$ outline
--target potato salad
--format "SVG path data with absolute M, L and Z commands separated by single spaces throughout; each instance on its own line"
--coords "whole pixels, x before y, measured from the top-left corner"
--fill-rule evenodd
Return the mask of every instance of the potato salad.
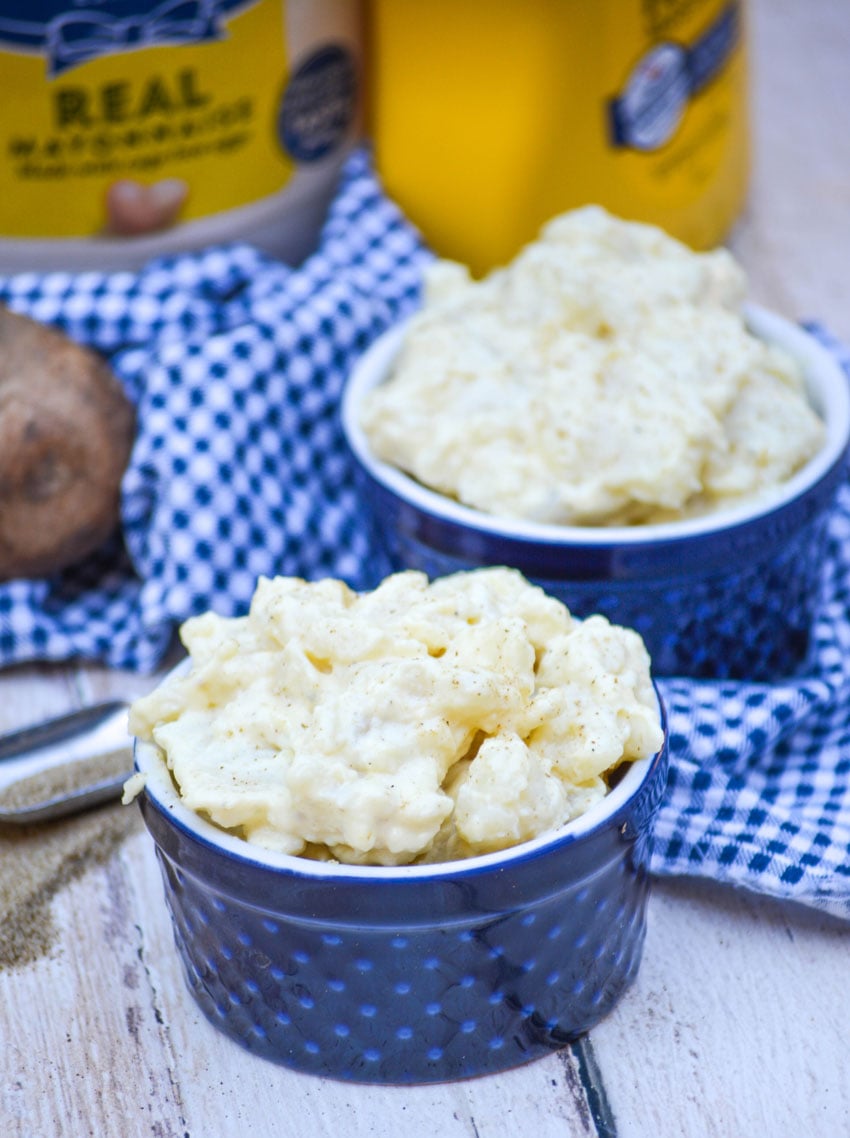
M 190 661 L 131 707 L 130 732 L 160 747 L 184 803 L 225 829 L 271 850 L 349 863 L 387 865 L 456 859 L 516 845 L 574 819 L 607 793 L 612 773 L 624 762 L 652 756 L 664 742 L 659 707 L 651 680 L 649 656 L 639 635 L 595 615 L 582 621 L 515 570 L 499 567 L 462 572 L 433 581 L 415 570 L 390 575 L 372 592 L 356 593 L 341 581 L 262 577 L 246 616 L 227 619 L 210 613 L 190 619 L 181 628 Z
M 361 425 L 376 456 L 440 493 L 491 515 L 561 525 L 618 525 L 676 521 L 755 499 L 790 478 L 822 445 L 825 427 L 807 400 L 803 378 L 794 359 L 749 333 L 742 308 L 748 282 L 741 267 L 725 249 L 698 254 L 654 226 L 621 220 L 593 205 L 558 216 L 508 265 L 477 281 L 458 263 L 437 260 L 427 271 L 423 307 L 412 319 L 389 378 L 365 397 Z

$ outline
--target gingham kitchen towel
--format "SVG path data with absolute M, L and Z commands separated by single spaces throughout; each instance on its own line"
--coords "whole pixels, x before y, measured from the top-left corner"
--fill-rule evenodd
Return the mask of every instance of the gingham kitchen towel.
M 799 679 L 768 684 L 660 679 L 659 684 L 668 713 L 671 765 L 666 795 L 657 820 L 651 866 L 656 875 L 696 875 L 801 902 L 850 921 L 850 487 L 844 486 L 831 519 L 829 556 L 824 567 L 823 593 L 808 662 Z
M 423 264 L 430 256 L 415 230 L 380 190 L 365 151 L 348 161 L 316 253 L 298 268 L 288 268 L 241 244 L 154 262 L 139 273 L 20 274 L 0 280 L 0 301 L 105 352 L 138 408 L 139 436 L 123 484 L 122 535 L 81 568 L 44 580 L 0 584 L 0 666 L 26 661 L 85 658 L 147 671 L 159 664 L 180 621 L 209 607 L 227 616 L 245 611 L 258 575 L 341 576 L 357 588 L 371 588 L 389 568 L 370 546 L 361 520 L 338 418 L 339 395 L 351 365 L 375 336 L 416 307 Z M 830 555 L 824 567 L 823 598 L 809 663 L 800 678 L 775 685 L 660 679 L 670 723 L 671 771 L 668 791 L 658 819 L 652 866 L 655 873 L 699 875 L 811 905 L 850 919 L 850 487 L 843 491 L 832 518 Z M 814 328 L 849 371 L 850 360 L 822 329 Z
M 27 273 L 0 279 L 0 303 L 57 328 L 105 353 L 137 407 L 138 436 L 122 486 L 122 537 L 80 567 L 49 580 L 24 580 L 0 585 L 0 665 L 35 659 L 96 658 L 118 667 L 150 671 L 166 652 L 175 626 L 188 616 L 211 608 L 228 616 L 245 610 L 259 575 L 340 576 L 356 587 L 374 586 L 387 568 L 370 550 L 358 511 L 338 415 L 341 386 L 352 364 L 372 340 L 416 304 L 425 252 L 416 231 L 379 189 L 364 151 L 349 160 L 315 254 L 296 270 L 265 257 L 248 245 L 232 245 L 153 262 L 141 272 Z

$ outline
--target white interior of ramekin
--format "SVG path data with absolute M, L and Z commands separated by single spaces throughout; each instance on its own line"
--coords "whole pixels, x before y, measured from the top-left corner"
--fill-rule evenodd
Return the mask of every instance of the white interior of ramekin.
M 356 364 L 342 397 L 342 426 L 355 457 L 375 480 L 423 513 L 498 536 L 555 544 L 580 545 L 631 545 L 708 534 L 758 518 L 787 504 L 818 483 L 842 457 L 850 442 L 850 385 L 838 362 L 807 330 L 777 314 L 752 304 L 744 308 L 749 331 L 769 343 L 784 349 L 799 362 L 805 377 L 810 403 L 826 422 L 826 439 L 820 451 L 785 483 L 745 504 L 716 511 L 708 515 L 673 522 L 630 526 L 567 526 L 501 518 L 467 507 L 426 487 L 398 469 L 375 458 L 359 422 L 359 408 L 365 394 L 387 378 L 404 339 L 408 322 L 395 326 L 376 341 Z
M 586 835 L 615 814 L 637 794 L 647 777 L 656 756 L 629 763 L 625 774 L 606 796 L 577 818 L 557 829 L 509 849 L 465 859 L 429 864 L 391 867 L 351 865 L 334 862 L 323 862 L 267 850 L 225 831 L 183 804 L 161 750 L 153 744 L 137 740 L 134 749 L 137 770 L 145 776 L 145 791 L 157 806 L 179 826 L 208 844 L 241 860 L 316 878 L 352 878 L 396 881 L 451 876 L 506 865 L 566 840 L 574 840 Z

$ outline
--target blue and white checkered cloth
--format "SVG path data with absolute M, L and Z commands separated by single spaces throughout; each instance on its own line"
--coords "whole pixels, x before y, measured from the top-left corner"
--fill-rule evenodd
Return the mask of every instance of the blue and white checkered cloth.
M 781 898 L 789 898 L 850 920 L 850 487 L 843 486 L 830 523 L 830 552 L 824 568 L 823 591 L 807 665 L 797 679 L 768 684 L 659 679 L 668 714 L 671 764 L 667 792 L 657 820 L 651 867 L 659 875 L 689 874 L 750 888 Z M 845 357 L 845 367 L 850 376 L 850 359 Z
M 139 432 L 122 488 L 122 538 L 80 567 L 49 580 L 22 580 L 0 586 L 0 666 L 29 659 L 97 658 L 113 666 L 148 671 L 167 651 L 174 628 L 188 616 L 212 608 L 226 616 L 245 611 L 259 575 L 340 576 L 359 588 L 375 585 L 387 567 L 370 551 L 358 511 L 338 411 L 341 388 L 350 367 L 372 340 L 416 305 L 423 262 L 430 257 L 414 229 L 380 191 L 364 152 L 351 159 L 324 227 L 319 250 L 296 270 L 266 257 L 248 245 L 234 245 L 152 262 L 142 272 L 24 273 L 0 279 L 0 303 L 59 329 L 105 354 L 137 407 Z
M 19 274 L 0 279 L 0 301 L 104 352 L 138 408 L 138 439 L 123 483 L 121 535 L 83 566 L 48 580 L 21 580 L 0 585 L 0 667 L 26 661 L 88 659 L 143 672 L 157 667 L 185 617 L 211 608 L 227 616 L 246 610 L 258 575 L 341 576 L 356 588 L 372 588 L 388 569 L 362 524 L 338 416 L 340 391 L 352 364 L 374 338 L 417 306 L 422 268 L 430 256 L 416 231 L 382 192 L 365 151 L 348 160 L 316 253 L 295 269 L 239 244 L 153 262 L 140 272 Z M 697 875 L 808 904 L 850 921 L 850 485 L 842 491 L 831 521 L 831 551 L 824 569 L 822 602 L 809 661 L 798 679 L 766 684 L 659 679 L 669 712 L 672 774 L 657 825 L 652 867 L 658 875 Z M 849 371 L 850 356 L 821 329 L 813 328 Z

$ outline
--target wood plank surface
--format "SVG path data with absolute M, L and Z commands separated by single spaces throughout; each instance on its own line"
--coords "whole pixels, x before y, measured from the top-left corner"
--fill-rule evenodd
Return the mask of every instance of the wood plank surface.
M 850 927 L 793 906 L 685 879 L 655 884 L 643 965 L 634 987 L 586 1042 L 504 1075 L 422 1088 L 362 1087 L 299 1075 L 247 1054 L 216 1031 L 196 1009 L 182 980 L 153 849 L 135 808 L 109 807 L 101 813 L 101 830 L 115 833 L 115 846 L 97 852 L 90 833 L 79 831 L 80 873 L 45 884 L 32 909 L 49 946 L 26 964 L 0 967 L 0 1133 L 11 1138 L 144 1138 L 340 1138 L 572 1138 L 739 1138 L 839 1138 L 850 1133 L 850 1071 L 846 1030 L 850 1011 Z M 730 242 L 750 273 L 754 298 L 793 317 L 818 317 L 850 341 L 850 5 L 844 0 L 756 0 L 750 5 L 753 54 L 754 170 L 750 203 Z M 14 668 L 0 675 L 0 730 L 100 698 L 141 694 L 155 681 L 96 668 Z M 16 855 L 31 864 L 33 847 L 22 843 Z
M 757 0 L 748 6 L 751 27 L 753 155 L 751 185 L 746 208 L 729 243 L 748 271 L 753 299 L 793 319 L 822 319 L 845 343 L 850 340 L 850 155 L 850 7 L 844 0 Z
M 850 1068 L 846 1049 L 850 952 L 850 932 L 846 924 L 794 906 L 775 904 L 743 892 L 695 882 L 669 881 L 656 886 L 643 965 L 636 984 L 612 1016 L 593 1032 L 593 1043 L 620 1138 L 683 1134 L 711 1138 L 751 1135 L 792 1138 L 850 1135 Z M 631 1051 L 631 1062 L 620 1060 Z

